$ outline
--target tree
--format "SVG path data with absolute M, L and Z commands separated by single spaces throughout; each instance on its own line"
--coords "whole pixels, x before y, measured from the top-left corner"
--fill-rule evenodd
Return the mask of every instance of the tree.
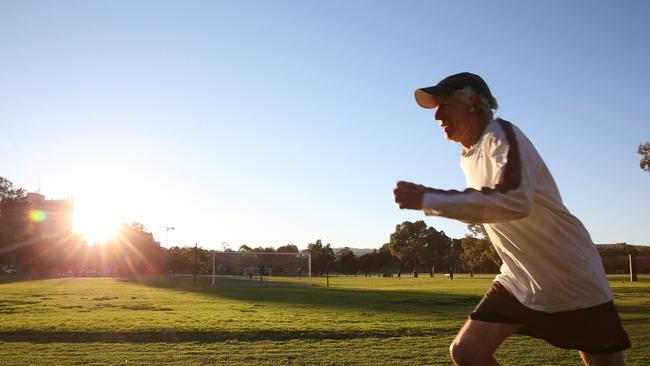
M 646 172 L 650 172 L 650 142 L 647 142 L 647 143 L 639 145 L 637 152 L 639 154 L 642 156 L 640 163 L 640 168 Z
M 453 246 L 453 240 L 446 235 L 443 231 L 439 231 L 432 227 L 426 229 L 423 266 L 427 269 L 431 270 L 434 265 L 438 266 L 440 262 L 450 254 Z
M 467 227 L 470 232 L 470 235 L 475 238 L 484 239 L 488 239 L 488 236 L 483 225 L 479 223 L 474 223 L 472 224 L 468 224 Z
M 328 275 L 335 258 L 335 256 L 330 244 L 323 245 L 321 240 L 319 239 L 312 243 L 308 243 L 308 252 L 311 253 L 312 259 L 312 268 L 313 272 L 326 272 Z
M 292 244 L 286 244 L 288 245 L 284 245 L 277 248 L 277 252 L 280 253 L 299 253 L 299 250 L 297 246 Z
M 176 246 L 166 249 L 167 267 L 169 272 L 174 273 L 190 273 L 192 269 L 193 261 L 191 250 L 187 250 L 190 248 L 183 248 Z
M 252 251 L 255 252 L 261 252 L 272 253 L 276 252 L 274 248 L 272 247 L 267 247 L 265 248 L 261 246 L 258 247 L 253 249 Z
M 254 250 L 246 244 L 242 244 L 239 248 L 238 252 L 249 252 Z
M 639 250 L 635 246 L 624 243 L 618 243 L 611 245 L 601 245 L 597 247 L 601 257 L 610 257 L 623 256 L 627 256 L 631 254 L 638 254 Z
M 471 234 L 462 239 L 461 246 L 463 251 L 460 257 L 461 260 L 469 270 L 475 271 L 478 270 L 484 272 L 494 272 L 502 264 L 501 260 L 489 239 L 482 224 L 471 224 L 467 226 Z
M 348 248 L 344 248 L 337 253 L 335 257 L 335 266 L 339 272 L 343 273 L 348 275 L 357 273 L 357 259 L 352 250 Z
M 0 201 L 6 200 L 15 200 L 24 199 L 26 195 L 26 191 L 21 188 L 16 188 L 11 181 L 3 177 L 0 177 Z
M 399 268 L 399 262 L 390 252 L 389 243 L 384 243 L 382 247 L 371 252 L 363 255 L 357 259 L 358 270 L 362 271 L 366 277 L 370 277 L 372 273 L 377 273 L 380 275 L 383 273 L 390 272 Z
M 425 240 L 427 225 L 421 220 L 414 223 L 406 221 L 396 226 L 395 231 L 390 237 L 389 247 L 391 254 L 399 259 L 406 267 L 415 271 L 419 271 L 423 266 Z
M 413 270 L 416 276 L 417 272 L 430 270 L 433 265 L 449 254 L 451 246 L 451 239 L 445 235 L 443 231 L 438 231 L 432 227 L 428 227 L 425 222 L 420 220 L 413 223 L 408 221 L 396 226 L 395 232 L 391 234 L 389 246 L 390 252 L 394 256 L 409 269 Z
M 394 272 L 399 269 L 401 264 L 398 258 L 395 257 L 391 252 L 390 243 L 386 243 L 382 245 L 377 253 L 376 260 L 376 265 L 380 273 Z
M 0 177 L 0 264 L 10 264 L 21 267 L 30 260 L 34 238 L 30 237 L 29 233 L 30 223 L 26 210 L 27 206 L 22 202 L 11 202 L 14 201 L 24 199 L 26 194 L 24 189 L 14 187 L 13 183 L 4 177 Z
M 378 258 L 378 253 L 376 249 L 371 252 L 363 255 L 357 259 L 359 269 L 363 272 L 366 277 L 370 276 L 372 272 L 380 272 L 380 266 L 376 263 L 378 263 L 377 256 Z
M 166 265 L 167 265 L 166 270 L 171 273 L 184 273 L 186 274 L 193 273 L 195 269 L 198 274 L 208 274 L 212 273 L 212 255 L 211 251 L 195 245 L 182 247 L 175 246 L 170 248 L 161 248 L 165 251 Z M 196 257 L 196 268 L 195 265 L 195 255 Z
M 151 232 L 146 231 L 146 228 L 140 223 L 134 222 L 131 224 L 122 224 L 119 233 L 110 243 L 114 248 L 114 252 L 119 254 L 120 270 L 122 273 L 135 274 L 158 273 L 164 263 L 163 250 L 160 245 L 160 243 L 155 241 Z

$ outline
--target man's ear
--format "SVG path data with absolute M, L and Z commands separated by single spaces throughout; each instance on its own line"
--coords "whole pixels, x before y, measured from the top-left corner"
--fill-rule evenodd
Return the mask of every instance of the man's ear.
M 471 107 L 475 109 L 475 110 L 479 109 L 480 103 L 480 96 L 475 94 L 471 98 Z

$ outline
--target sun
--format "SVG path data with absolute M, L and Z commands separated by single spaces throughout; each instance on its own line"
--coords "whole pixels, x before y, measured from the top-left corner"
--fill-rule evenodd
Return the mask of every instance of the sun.
M 80 195 L 75 197 L 75 205 L 73 217 L 73 230 L 78 233 L 82 234 L 89 244 L 107 243 L 117 232 L 121 223 L 124 222 L 119 212 L 115 201 L 112 201 L 108 198 L 104 198 L 99 195 Z
M 75 177 L 73 225 L 73 231 L 82 235 L 90 244 L 105 243 L 115 236 L 122 223 L 138 220 L 133 217 L 138 201 L 136 194 L 141 188 L 130 179 L 132 175 L 122 167 L 104 165 L 94 170 L 86 170 L 84 174 Z
M 167 222 L 166 217 L 172 209 L 165 197 L 169 197 L 170 191 L 159 182 L 165 181 L 151 164 L 144 168 L 140 160 L 136 164 L 129 159 L 95 157 L 76 164 L 71 164 L 59 173 L 63 176 L 64 186 L 74 200 L 73 223 L 73 232 L 82 235 L 89 244 L 102 244 L 114 238 L 121 228 L 122 224 L 136 222 L 155 227 L 158 222 Z

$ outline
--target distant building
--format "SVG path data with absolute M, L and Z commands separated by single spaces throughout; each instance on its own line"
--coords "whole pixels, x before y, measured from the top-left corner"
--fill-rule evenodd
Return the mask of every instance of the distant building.
M 74 204 L 73 199 L 55 200 L 46 200 L 44 196 L 38 193 L 28 193 L 26 199 L 16 200 L 3 200 L 0 207 L 0 225 L 5 228 L 15 228 L 14 232 L 20 231 L 20 228 L 25 228 L 29 236 L 42 238 L 66 236 L 72 233 L 72 220 Z

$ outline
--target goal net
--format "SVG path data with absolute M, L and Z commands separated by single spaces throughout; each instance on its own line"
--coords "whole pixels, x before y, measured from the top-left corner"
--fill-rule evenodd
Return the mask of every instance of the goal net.
M 275 284 L 306 284 L 311 286 L 311 253 L 293 253 L 226 251 L 224 252 L 214 251 L 212 261 L 212 284 L 215 285 L 218 280 L 216 276 L 229 276 L 232 278 L 243 280 L 253 280 Z

